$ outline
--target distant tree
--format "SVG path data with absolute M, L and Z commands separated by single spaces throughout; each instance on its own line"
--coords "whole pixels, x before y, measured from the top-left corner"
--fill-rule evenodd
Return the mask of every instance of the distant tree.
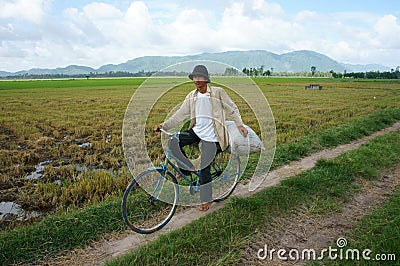
M 269 70 L 265 70 L 267 71 L 263 72 L 263 76 L 265 76 L 269 77 L 271 75 L 271 71 Z
M 259 71 L 258 70 L 257 68 L 254 68 L 253 71 L 254 76 L 258 76 Z
M 342 78 L 343 76 L 343 74 L 342 73 L 338 73 L 334 72 L 333 74 L 332 72 L 332 77 L 335 78 Z
M 264 65 L 260 65 L 262 66 L 258 69 L 260 75 L 263 75 L 264 71 Z
M 234 68 L 226 68 L 225 71 L 224 75 L 227 76 L 237 76 L 238 74 L 238 70 Z
M 316 67 L 315 66 L 311 66 L 311 72 L 312 76 L 314 76 L 316 71 Z

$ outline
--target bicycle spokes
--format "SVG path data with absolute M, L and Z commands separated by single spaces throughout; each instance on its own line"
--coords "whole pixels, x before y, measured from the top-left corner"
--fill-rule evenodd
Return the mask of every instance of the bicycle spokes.
M 179 196 L 179 189 L 175 178 L 171 174 L 161 175 L 159 171 L 155 169 L 152 169 L 144 172 L 135 178 L 128 187 L 125 192 L 123 197 L 122 206 L 123 218 L 127 225 L 133 230 L 139 233 L 148 234 L 160 229 L 167 224 L 173 215 L 176 209 Z M 172 204 L 167 202 L 171 200 Z M 149 194 L 149 189 L 151 193 Z

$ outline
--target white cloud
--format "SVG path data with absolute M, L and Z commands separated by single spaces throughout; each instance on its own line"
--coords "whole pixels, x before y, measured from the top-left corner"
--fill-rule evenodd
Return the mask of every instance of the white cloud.
M 377 21 L 377 22 L 374 26 L 374 30 L 376 34 L 373 43 L 379 48 L 400 49 L 400 25 L 397 19 L 394 15 L 385 15 Z
M 290 21 L 286 21 L 280 16 L 276 15 L 283 12 L 279 6 L 275 6 L 275 9 L 268 9 L 264 1 L 255 1 L 253 6 L 250 6 L 254 12 L 259 12 L 259 15 L 254 17 L 252 14 L 247 11 L 249 8 L 245 3 L 241 2 L 235 3 L 231 6 L 225 9 L 222 19 L 222 21 L 218 27 L 218 34 L 225 48 L 235 48 L 243 50 L 246 49 L 266 49 L 275 52 L 280 52 L 289 48 L 295 37 L 299 26 Z
M 148 9 L 144 2 L 138 1 L 132 2 L 125 14 L 125 21 L 131 26 L 135 26 L 136 30 L 140 30 L 144 28 L 149 27 L 152 23 L 151 17 L 149 13 Z
M 251 7 L 251 11 L 246 14 L 249 16 L 254 16 L 259 18 L 262 17 L 281 17 L 284 15 L 284 11 L 282 7 L 278 4 L 276 3 L 272 3 L 268 1 L 262 0 L 254 0 L 252 1 L 254 2 L 250 3 Z
M 190 9 L 188 10 L 184 10 L 177 14 L 175 20 L 171 23 L 160 28 L 164 37 L 163 41 L 166 46 L 175 49 L 174 53 L 177 54 L 191 53 L 201 51 L 212 51 L 215 49 L 216 41 L 216 33 L 212 26 L 209 19 L 211 14 L 200 12 L 198 10 Z
M 45 15 L 46 11 L 49 8 L 50 2 L 49 0 L 3 0 L 1 4 L 0 13 L 0 18 L 12 18 L 16 19 L 23 20 L 37 24 L 41 23 L 42 20 Z
M 314 48 L 340 62 L 343 62 L 357 64 L 365 64 L 376 63 L 385 65 L 393 68 L 399 65 L 400 51 L 400 33 L 394 24 L 388 28 L 388 25 L 384 26 L 381 32 L 373 25 L 381 25 L 378 23 L 363 27 L 349 24 L 343 22 L 340 26 L 335 29 L 331 29 L 327 32 L 334 36 L 327 39 L 326 45 L 322 45 Z M 388 30 L 392 33 L 388 34 L 387 30 Z
M 19 58 L 19 59 L 23 58 L 28 55 L 27 54 L 26 51 L 23 50 L 11 43 L 7 43 L 4 45 L 0 46 L 0 57 L 11 58 Z
M 80 12 L 74 8 L 69 9 L 65 10 L 64 14 L 70 21 L 59 26 L 64 28 L 67 32 L 61 32 L 60 34 L 65 37 L 67 42 L 72 42 L 75 44 L 89 45 L 93 47 L 96 47 L 104 45 L 107 43 L 107 39 L 99 29 L 95 22 L 88 17 L 84 12 Z
M 4 25 L 0 25 L 0 41 L 3 42 L 18 42 L 28 40 L 36 40 L 40 39 L 40 35 L 35 31 L 32 31 L 20 24 L 5 23 Z
M 85 14 L 88 18 L 93 20 L 100 19 L 115 19 L 121 17 L 123 14 L 119 9 L 109 4 L 98 2 L 94 2 L 87 5 L 83 8 L 83 10 Z

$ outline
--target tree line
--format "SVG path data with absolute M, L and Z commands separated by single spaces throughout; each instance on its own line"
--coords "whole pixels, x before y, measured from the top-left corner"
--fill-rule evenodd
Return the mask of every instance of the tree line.
M 321 77 L 344 78 L 354 78 L 377 79 L 400 79 L 400 66 L 397 66 L 396 69 L 391 69 L 391 71 L 377 71 L 355 72 L 347 72 L 345 69 L 344 73 L 336 72 L 332 70 L 328 72 L 323 72 L 317 71 L 316 66 L 310 66 L 310 72 L 279 72 L 273 73 L 273 68 L 267 69 L 265 71 L 264 66 L 259 67 L 245 67 L 242 71 L 245 75 L 253 77 L 264 76 L 270 76 L 274 73 L 274 76 L 302 76 Z M 228 75 L 234 71 L 228 67 L 225 72 L 225 75 Z
M 248 76 L 267 76 L 267 77 L 272 75 L 274 68 L 272 67 L 269 69 L 264 70 L 265 66 L 263 65 L 257 68 L 255 67 L 245 68 L 243 68 L 242 72 Z
M 331 71 L 327 72 L 319 72 L 315 66 L 311 66 L 310 71 L 294 72 L 275 72 L 273 67 L 266 69 L 263 65 L 259 67 L 244 67 L 241 72 L 248 76 L 253 77 L 285 76 L 312 77 L 321 77 L 344 78 L 354 78 L 377 79 L 400 79 L 400 65 L 395 69 L 391 69 L 391 71 L 386 71 L 348 72 L 345 70 L 343 73 Z M 183 72 L 168 72 L 146 71 L 142 71 L 134 73 L 126 71 L 112 71 L 101 73 L 95 72 L 91 72 L 87 74 L 29 74 L 27 73 L 15 75 L 11 75 L 0 77 L 0 79 L 50 79 L 73 78 L 87 78 L 85 79 L 94 78 L 119 77 L 150 77 L 157 72 L 157 76 L 184 76 L 189 73 Z M 235 68 L 226 68 L 224 73 L 221 75 L 228 76 L 234 76 L 243 75 Z
M 382 72 L 378 71 L 356 72 L 349 72 L 349 73 L 345 71 L 342 75 L 342 73 L 332 73 L 332 77 L 337 78 L 355 78 L 376 79 L 400 79 L 400 71 L 398 66 L 396 69 L 397 70 L 385 71 Z

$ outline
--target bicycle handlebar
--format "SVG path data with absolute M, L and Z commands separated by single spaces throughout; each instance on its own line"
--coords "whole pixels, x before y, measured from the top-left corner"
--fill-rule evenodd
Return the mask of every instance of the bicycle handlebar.
M 177 135 L 190 135 L 189 133 L 185 132 L 179 132 L 171 133 L 162 128 L 161 128 L 158 130 L 162 132 L 163 133 L 164 133 L 169 136 L 172 136 L 176 134 Z
M 171 133 L 162 128 L 161 128 L 158 130 L 164 133 L 169 136 L 172 136 L 174 134 L 172 133 Z

